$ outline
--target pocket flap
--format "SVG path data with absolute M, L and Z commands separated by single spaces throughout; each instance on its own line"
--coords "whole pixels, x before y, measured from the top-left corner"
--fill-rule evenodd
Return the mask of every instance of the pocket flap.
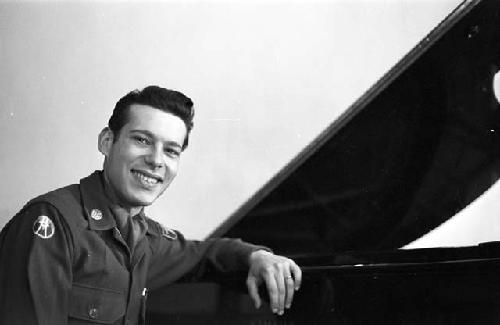
M 73 284 L 71 292 L 71 299 L 70 304 L 69 317 L 85 320 L 97 323 L 108 324 L 114 323 L 117 320 L 125 315 L 126 307 L 126 296 L 121 292 L 104 288 L 97 288 L 86 285 L 78 284 Z

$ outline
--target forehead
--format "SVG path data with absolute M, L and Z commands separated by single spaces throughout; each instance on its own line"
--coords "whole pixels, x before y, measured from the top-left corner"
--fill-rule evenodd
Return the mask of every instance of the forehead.
M 183 120 L 174 114 L 157 109 L 148 105 L 134 104 L 129 107 L 127 117 L 127 123 L 121 128 L 128 132 L 145 132 L 150 133 L 157 138 L 166 141 L 174 141 L 182 145 L 187 134 L 187 130 Z

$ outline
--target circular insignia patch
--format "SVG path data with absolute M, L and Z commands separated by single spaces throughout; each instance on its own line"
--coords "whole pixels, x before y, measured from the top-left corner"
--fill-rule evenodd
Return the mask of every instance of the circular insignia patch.
M 177 233 L 171 229 L 164 227 L 162 227 L 162 236 L 163 236 L 170 240 L 176 240 L 177 238 Z
M 92 209 L 91 212 L 91 218 L 98 221 L 99 220 L 101 220 L 103 215 L 102 216 L 102 212 L 98 209 Z
M 33 233 L 41 238 L 46 239 L 50 238 L 54 235 L 55 229 L 55 227 L 53 221 L 48 217 L 43 215 L 38 217 L 33 226 Z

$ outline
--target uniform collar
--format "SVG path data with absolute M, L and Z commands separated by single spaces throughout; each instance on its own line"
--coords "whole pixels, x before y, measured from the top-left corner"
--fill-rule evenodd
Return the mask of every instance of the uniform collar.
M 160 236 L 161 234 L 161 226 L 155 222 L 150 219 L 146 217 L 145 219 L 147 223 L 148 227 L 147 230 L 147 234 L 155 236 Z
M 80 180 L 80 186 L 84 212 L 89 224 L 89 229 L 94 230 L 108 230 L 116 227 L 116 222 L 111 209 L 110 203 L 105 194 L 103 181 L 102 171 L 96 171 L 87 177 Z
M 172 229 L 168 228 L 164 226 L 158 222 L 151 219 L 147 217 L 144 217 L 147 223 L 148 228 L 147 229 L 147 234 L 155 236 L 161 236 L 165 237 L 170 240 L 174 240 L 178 239 L 179 233 L 176 231 Z
M 126 212 L 110 200 L 110 198 L 106 195 L 104 183 L 104 176 L 102 171 L 95 171 L 90 175 L 80 180 L 80 186 L 82 197 L 84 212 L 89 224 L 89 229 L 94 230 L 109 230 L 117 226 L 115 214 L 120 214 L 121 217 L 125 217 Z M 146 220 L 143 208 L 140 213 L 135 216 L 145 220 Z M 151 233 L 148 226 L 148 233 Z

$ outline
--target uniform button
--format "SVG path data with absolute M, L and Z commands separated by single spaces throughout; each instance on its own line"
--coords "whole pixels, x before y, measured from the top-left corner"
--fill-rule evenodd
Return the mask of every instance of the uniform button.
M 96 319 L 98 316 L 98 309 L 96 308 L 90 308 L 89 311 L 89 317 L 92 319 Z

